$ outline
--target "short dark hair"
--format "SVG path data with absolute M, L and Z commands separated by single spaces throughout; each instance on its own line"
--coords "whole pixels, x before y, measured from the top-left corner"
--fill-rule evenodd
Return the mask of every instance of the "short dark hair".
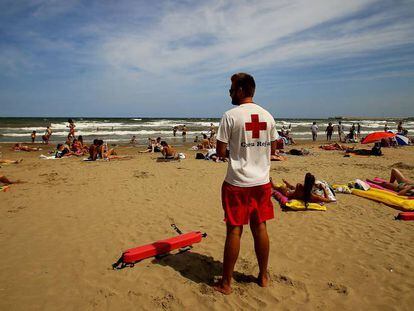
M 161 141 L 160 145 L 161 143 L 161 146 L 168 146 L 168 143 L 165 141 Z
M 236 73 L 231 77 L 231 81 L 234 82 L 236 87 L 242 89 L 246 97 L 253 97 L 255 92 L 255 88 L 256 86 L 254 78 L 249 74 L 245 73 Z

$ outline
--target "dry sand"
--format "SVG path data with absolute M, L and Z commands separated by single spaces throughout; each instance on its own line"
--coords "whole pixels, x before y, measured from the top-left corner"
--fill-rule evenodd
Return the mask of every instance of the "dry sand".
M 254 310 L 258 309 L 281 310 L 372 310 L 411 310 L 414 303 L 414 222 L 394 221 L 397 210 L 382 204 L 351 195 L 338 194 L 338 204 L 329 204 L 327 212 L 282 212 L 275 201 L 276 218 L 268 223 L 271 247 L 269 268 L 272 282 L 269 288 L 260 288 L 251 280 L 258 272 L 251 235 L 246 226 L 236 270 L 233 295 L 224 296 L 211 290 L 210 283 L 220 275 L 225 229 L 220 199 L 220 191 L 227 164 L 194 159 L 195 152 L 187 150 L 188 146 L 178 148 L 187 153 L 188 158 L 179 162 L 157 163 L 155 154 L 137 154 L 137 148 L 119 148 L 120 154 L 132 154 L 132 160 L 88 163 L 76 158 L 56 160 L 42 160 L 37 157 L 44 152 L 10 152 L 8 144 L 1 144 L 2 159 L 25 159 L 21 164 L 2 166 L 0 173 L 11 178 L 25 180 L 25 184 L 13 185 L 8 192 L 0 192 L 0 310 L 188 310 L 196 308 L 200 310 Z M 384 149 L 384 157 L 358 157 L 344 158 L 342 152 L 319 150 L 316 145 L 305 143 L 314 154 L 306 157 L 290 156 L 287 162 L 272 162 L 271 176 L 277 181 L 285 178 L 292 182 L 300 182 L 308 170 L 320 178 L 336 184 L 357 178 L 388 177 L 391 167 L 398 162 L 406 163 L 401 170 L 414 179 L 414 147 Z M 125 249 L 175 235 L 170 223 L 176 223 L 183 231 L 198 230 L 208 233 L 208 237 L 189 252 L 156 260 L 149 259 L 122 270 L 112 270 L 111 266 Z

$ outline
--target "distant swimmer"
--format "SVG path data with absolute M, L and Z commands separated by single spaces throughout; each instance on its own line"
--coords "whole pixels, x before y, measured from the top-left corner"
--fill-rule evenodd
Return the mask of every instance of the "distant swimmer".
M 137 136 L 133 135 L 129 143 L 132 144 L 136 144 L 136 137 Z
M 36 138 L 36 131 L 33 131 L 31 134 L 31 142 L 34 143 Z

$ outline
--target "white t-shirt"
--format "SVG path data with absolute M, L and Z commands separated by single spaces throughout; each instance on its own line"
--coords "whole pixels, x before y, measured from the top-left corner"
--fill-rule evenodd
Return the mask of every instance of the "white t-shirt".
M 315 123 L 315 126 L 314 123 L 311 127 L 312 134 L 313 133 L 317 133 L 318 131 L 318 127 Z
M 252 187 L 267 184 L 269 180 L 271 142 L 276 140 L 278 136 L 274 119 L 271 114 L 261 107 L 253 103 L 247 103 L 236 107 L 224 113 L 220 123 L 217 136 L 217 140 L 228 144 L 230 154 L 229 159 L 229 163 L 225 180 L 228 184 L 241 187 Z

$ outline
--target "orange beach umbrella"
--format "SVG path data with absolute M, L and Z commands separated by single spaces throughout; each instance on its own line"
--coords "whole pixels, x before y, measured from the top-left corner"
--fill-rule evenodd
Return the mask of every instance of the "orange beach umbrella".
M 380 141 L 384 138 L 388 138 L 395 137 L 396 134 L 383 131 L 385 132 L 374 132 L 367 135 L 361 142 L 362 144 L 366 144 Z

